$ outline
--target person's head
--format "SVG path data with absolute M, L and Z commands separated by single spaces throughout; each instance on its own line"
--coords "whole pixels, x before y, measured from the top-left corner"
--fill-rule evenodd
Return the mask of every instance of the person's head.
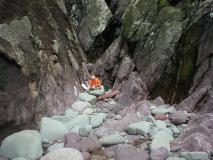
M 95 79 L 96 78 L 93 74 L 91 77 L 91 79 Z

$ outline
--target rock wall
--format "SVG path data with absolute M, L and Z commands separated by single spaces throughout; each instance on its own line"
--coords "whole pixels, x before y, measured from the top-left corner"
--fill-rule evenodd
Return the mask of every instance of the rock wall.
M 212 22 L 212 1 L 189 1 L 191 0 L 181 1 L 153 0 L 148 1 L 144 0 L 134 0 L 130 1 L 116 0 L 110 0 L 102 3 L 102 6 L 108 7 L 106 13 L 110 10 L 112 14 L 102 14 L 103 10 L 89 10 L 90 6 L 101 7 L 93 1 L 85 1 L 79 4 L 69 0 L 65 1 L 73 3 L 66 3 L 71 18 L 73 19 L 73 11 L 68 8 L 81 8 L 83 3 L 87 14 L 79 14 L 76 19 L 78 20 L 78 33 L 79 37 L 83 36 L 80 40 L 88 56 L 90 61 L 96 62 L 96 67 L 103 70 L 97 74 L 107 77 L 114 87 L 121 89 L 122 81 L 127 81 L 128 77 L 121 80 L 117 79 L 117 75 L 121 75 L 119 68 L 126 57 L 130 58 L 134 66 L 130 71 L 137 72 L 146 89 L 142 92 L 148 96 L 140 96 L 140 99 L 150 96 L 154 98 L 160 95 L 169 103 L 178 103 L 198 89 L 199 89 L 197 82 L 203 79 L 201 71 L 205 64 L 201 65 L 205 60 L 201 58 L 203 45 L 208 48 L 206 52 L 206 57 L 211 52 L 208 40 L 211 34 L 206 34 L 207 30 L 211 30 Z M 90 24 L 97 24 L 103 21 L 98 15 L 105 16 L 104 20 L 108 21 L 101 31 L 96 34 L 91 35 L 82 34 L 83 29 L 92 31 L 97 29 Z M 94 38 L 90 46 L 85 44 L 85 40 L 92 37 Z M 89 19 L 87 17 L 98 17 L 100 18 Z M 119 43 L 116 42 L 119 36 L 121 39 Z M 87 25 L 84 21 L 90 21 Z
M 15 128 L 28 124 L 32 127 L 42 115 L 60 114 L 73 102 L 79 91 L 79 83 L 82 79 L 81 72 L 81 63 L 86 62 L 86 58 L 81 48 L 71 23 L 68 18 L 66 9 L 63 1 L 57 0 L 52 1 L 40 0 L 22 0 L 20 1 L 12 0 L 2 1 L 0 3 L 0 73 L 0 108 L 1 116 L 0 130 L 5 132 L 1 129 L 10 130 L 10 127 L 3 128 L 6 126 L 10 126 Z

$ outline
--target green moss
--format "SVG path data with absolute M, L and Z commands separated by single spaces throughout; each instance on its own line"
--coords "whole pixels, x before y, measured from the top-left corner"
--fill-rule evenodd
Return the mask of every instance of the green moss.
M 185 16 L 185 12 L 178 8 L 172 7 L 164 7 L 164 9 L 163 7 L 159 13 L 159 19 L 162 21 L 160 22 L 164 21 L 175 22 L 179 22 L 183 20 L 184 20 Z
M 124 16 L 123 22 L 124 22 L 123 28 L 123 32 L 125 36 L 129 38 L 129 34 L 133 32 L 131 29 L 132 27 L 133 22 L 134 24 L 134 12 L 133 14 L 134 10 L 132 6 L 128 9 L 128 10 Z
M 160 0 L 158 1 L 159 5 L 160 9 L 161 8 L 165 6 L 166 6 L 167 2 L 167 0 Z

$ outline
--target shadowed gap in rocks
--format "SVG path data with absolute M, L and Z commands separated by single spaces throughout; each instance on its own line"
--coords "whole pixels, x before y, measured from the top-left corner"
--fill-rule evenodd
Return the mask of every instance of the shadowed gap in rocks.
M 8 59 L 0 53 L 0 141 L 6 136 L 16 131 L 20 131 L 21 129 L 26 128 L 26 124 L 28 126 L 32 124 L 33 111 L 33 105 L 32 101 L 30 97 L 30 93 L 27 81 L 27 78 L 22 74 L 21 69 L 16 63 Z

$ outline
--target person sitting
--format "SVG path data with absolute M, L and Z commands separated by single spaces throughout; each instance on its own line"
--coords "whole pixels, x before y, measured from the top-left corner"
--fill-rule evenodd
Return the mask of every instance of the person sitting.
M 89 90 L 98 89 L 102 89 L 103 88 L 101 83 L 100 79 L 95 76 L 91 76 L 88 82 L 88 84 Z

